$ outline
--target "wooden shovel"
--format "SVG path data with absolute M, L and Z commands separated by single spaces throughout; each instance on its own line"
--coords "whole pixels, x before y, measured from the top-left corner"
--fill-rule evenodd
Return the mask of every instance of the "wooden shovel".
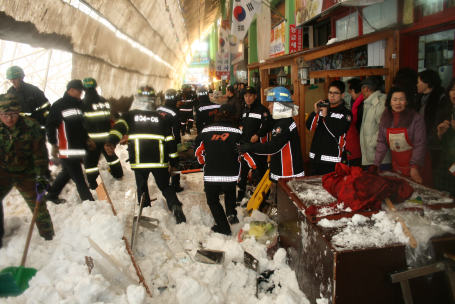
M 408 237 L 409 237 L 409 243 L 412 248 L 416 248 L 417 247 L 417 243 L 413 236 L 401 217 L 397 214 L 395 220 L 401 223 L 403 230 L 404 234 Z M 387 198 L 385 199 L 388 209 L 395 212 L 397 211 L 393 204 L 389 198 Z

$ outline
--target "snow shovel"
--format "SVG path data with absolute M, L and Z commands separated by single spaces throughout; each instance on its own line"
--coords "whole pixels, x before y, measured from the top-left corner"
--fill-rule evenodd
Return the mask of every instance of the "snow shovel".
M 269 178 L 269 175 L 270 169 L 268 169 L 259 183 L 249 201 L 248 200 L 247 209 L 248 213 L 251 217 L 252 212 L 256 209 L 259 209 L 264 199 L 266 194 L 269 190 L 272 184 L 272 183 Z
M 29 287 L 28 283 L 31 279 L 37 273 L 37 269 L 24 267 L 26 260 L 31 238 L 35 223 L 39 207 L 43 196 L 48 188 L 44 189 L 42 193 L 38 193 L 38 184 L 36 184 L 36 189 L 37 197 L 34 211 L 29 230 L 21 263 L 19 267 L 13 267 L 15 266 L 8 267 L 0 271 L 0 297 L 17 296 L 21 294 Z
M 133 250 L 135 242 L 139 228 L 139 226 L 142 226 L 151 231 L 157 228 L 158 226 L 151 223 L 154 222 L 159 223 L 159 220 L 145 216 L 142 216 L 143 205 L 145 200 L 145 193 L 143 193 L 141 198 L 139 210 L 137 216 L 134 216 L 133 221 L 132 235 L 131 242 L 131 250 Z M 153 201 L 157 199 L 154 199 L 150 201 Z
M 225 253 L 224 251 L 205 249 L 199 249 L 201 250 L 197 250 L 195 257 L 196 261 L 199 262 L 209 264 L 222 264 L 224 261 L 225 257 Z

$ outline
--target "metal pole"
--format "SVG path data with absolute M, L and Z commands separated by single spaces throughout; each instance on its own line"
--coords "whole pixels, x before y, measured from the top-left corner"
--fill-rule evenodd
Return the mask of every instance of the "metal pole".
M 52 54 L 52 49 L 50 49 L 49 52 L 47 66 L 43 83 L 43 93 L 45 93 L 45 92 L 47 81 L 49 70 Z

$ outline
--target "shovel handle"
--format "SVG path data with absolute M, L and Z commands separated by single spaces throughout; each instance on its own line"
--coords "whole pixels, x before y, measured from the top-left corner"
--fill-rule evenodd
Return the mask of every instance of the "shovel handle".
M 186 170 L 178 171 L 172 171 L 173 174 L 186 174 L 190 173 L 203 172 L 203 169 L 201 168 L 197 169 Z
M 401 217 L 397 214 L 396 216 L 396 220 L 401 223 L 403 230 L 404 234 L 408 237 L 409 237 L 409 243 L 412 248 L 416 248 L 417 247 L 417 243 L 415 239 L 406 225 Z M 395 212 L 397 211 L 395 207 L 389 198 L 387 198 L 385 199 L 388 209 Z
M 39 207 L 41 202 L 38 199 L 36 202 L 34 211 L 33 216 L 31 221 L 29 230 L 26 242 L 22 259 L 20 266 L 25 266 L 25 262 L 27 257 L 28 250 L 30 243 L 31 238 L 35 223 Z

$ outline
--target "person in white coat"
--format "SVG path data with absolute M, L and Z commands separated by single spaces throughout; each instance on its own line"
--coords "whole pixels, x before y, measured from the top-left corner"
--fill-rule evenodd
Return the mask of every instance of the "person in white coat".
M 361 91 L 364 97 L 364 111 L 360 134 L 360 142 L 362 154 L 362 166 L 371 166 L 374 162 L 378 136 L 380 119 L 385 109 L 386 95 L 381 93 L 377 79 L 373 77 L 368 77 L 360 83 L 361 87 Z M 391 158 L 390 151 L 388 151 L 383 160 L 380 170 L 386 170 L 391 168 Z

